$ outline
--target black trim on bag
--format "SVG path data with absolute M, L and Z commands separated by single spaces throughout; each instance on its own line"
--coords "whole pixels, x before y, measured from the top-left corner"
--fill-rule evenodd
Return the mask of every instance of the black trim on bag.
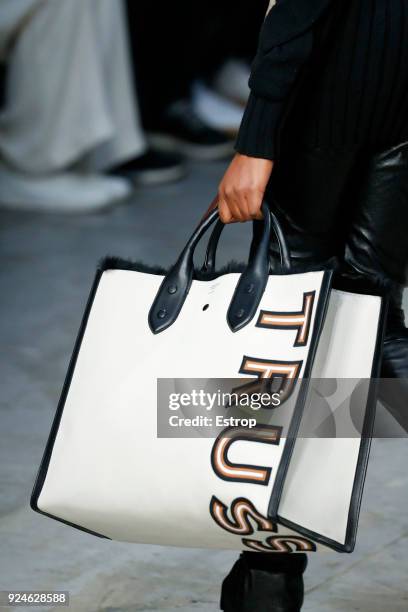
M 344 543 L 340 543 L 299 525 L 279 515 L 279 505 L 284 483 L 280 482 L 279 499 L 271 500 L 269 508 L 268 515 L 272 520 L 320 543 L 338 552 L 347 553 L 353 552 L 355 547 L 363 492 L 375 419 L 379 375 L 385 329 L 385 323 L 388 307 L 387 301 L 381 297 L 381 305 L 377 331 L 376 343 L 373 358 L 373 363 L 365 413 L 357 462 L 350 502 L 348 518 Z
M 96 273 L 87 302 L 85 310 L 69 364 L 68 370 L 63 387 L 46 446 L 34 485 L 30 500 L 30 507 L 35 511 L 43 515 L 95 536 L 106 539 L 111 539 L 106 536 L 93 531 L 41 510 L 38 506 L 38 502 L 47 474 L 55 441 L 57 435 L 65 404 L 78 356 L 81 346 L 86 327 L 98 286 L 104 270 L 99 268 Z

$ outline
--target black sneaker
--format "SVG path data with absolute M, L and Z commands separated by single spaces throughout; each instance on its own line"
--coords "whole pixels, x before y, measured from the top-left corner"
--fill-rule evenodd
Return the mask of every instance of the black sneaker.
M 110 170 L 110 174 L 114 174 L 124 176 L 132 180 L 134 184 L 143 186 L 158 185 L 179 180 L 185 176 L 186 172 L 186 168 L 182 158 L 178 153 L 168 153 L 149 148 L 144 154 L 115 167 Z
M 164 151 L 176 151 L 190 158 L 200 160 L 215 160 L 229 157 L 233 152 L 233 141 L 220 131 L 208 126 L 197 114 L 188 100 L 180 100 L 170 105 L 155 127 L 149 134 L 150 143 L 157 148 Z

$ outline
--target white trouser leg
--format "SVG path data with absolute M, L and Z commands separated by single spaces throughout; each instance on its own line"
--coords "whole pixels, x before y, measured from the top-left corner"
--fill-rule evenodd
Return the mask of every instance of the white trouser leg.
M 128 37 L 128 32 L 125 22 L 124 8 L 122 0 L 93 0 L 94 4 L 93 11 L 98 38 L 102 56 L 103 81 L 105 88 L 106 101 L 115 129 L 112 138 L 90 152 L 88 159 L 90 166 L 97 169 L 104 169 L 115 163 L 125 161 L 145 151 L 146 145 L 143 132 L 140 123 L 137 101 L 134 94 L 133 76 L 131 72 Z
M 0 116 L 0 154 L 21 171 L 47 173 L 61 169 L 87 155 L 93 168 L 97 170 L 141 153 L 146 145 L 138 122 L 130 78 L 121 0 L 47 0 L 35 14 L 17 41 L 9 66 L 7 106 Z

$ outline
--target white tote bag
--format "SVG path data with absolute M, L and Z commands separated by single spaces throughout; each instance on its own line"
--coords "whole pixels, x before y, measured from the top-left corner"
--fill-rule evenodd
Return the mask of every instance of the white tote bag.
M 215 210 L 199 225 L 169 273 L 151 273 L 139 265 L 116 259 L 106 259 L 97 271 L 31 500 L 32 509 L 72 526 L 106 538 L 130 542 L 194 547 L 265 551 L 353 550 L 374 414 L 374 388 L 363 389 L 364 419 L 362 434 L 340 438 L 296 437 L 305 417 L 314 405 L 308 385 L 309 378 L 368 378 L 375 374 L 382 329 L 382 302 L 380 297 L 331 290 L 331 272 L 326 270 L 291 274 L 288 250 L 276 217 L 264 206 L 263 236 L 242 273 L 231 272 L 198 280 L 193 267 L 193 252 L 202 235 L 219 216 Z M 249 381 L 264 379 L 281 381 L 283 392 L 294 400 L 276 407 L 268 424 L 258 423 L 255 427 L 227 426 L 212 437 L 157 437 L 157 379 L 229 379 L 239 377 Z M 279 242 L 283 273 L 270 275 L 268 251 L 272 230 Z

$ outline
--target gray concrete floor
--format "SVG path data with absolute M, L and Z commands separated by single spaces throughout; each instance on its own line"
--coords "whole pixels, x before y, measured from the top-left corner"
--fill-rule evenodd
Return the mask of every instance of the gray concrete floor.
M 34 513 L 29 509 L 28 501 L 36 471 L 39 464 L 96 264 L 100 257 L 111 254 L 167 265 L 175 258 L 193 226 L 211 199 L 225 164 L 210 164 L 193 168 L 191 175 L 181 184 L 138 191 L 132 199 L 104 214 L 80 217 L 0 213 L 2 262 L 0 271 L 1 301 L 0 333 L 1 341 L 0 522 L 0 589 L 55 589 L 71 591 L 71 610 L 83 612 L 112 612 L 174 610 L 181 612 L 217 610 L 220 582 L 237 555 L 222 551 L 213 552 L 120 544 L 94 538 Z M 329 611 L 400 612 L 408 610 L 408 508 L 407 441 L 381 439 L 373 445 L 361 517 L 358 547 L 352 555 L 324 554 L 312 556 L 306 578 L 307 595 L 304 610 L 318 612 Z M 248 227 L 234 226 L 224 233 L 221 259 L 242 258 L 244 240 L 249 244 Z

